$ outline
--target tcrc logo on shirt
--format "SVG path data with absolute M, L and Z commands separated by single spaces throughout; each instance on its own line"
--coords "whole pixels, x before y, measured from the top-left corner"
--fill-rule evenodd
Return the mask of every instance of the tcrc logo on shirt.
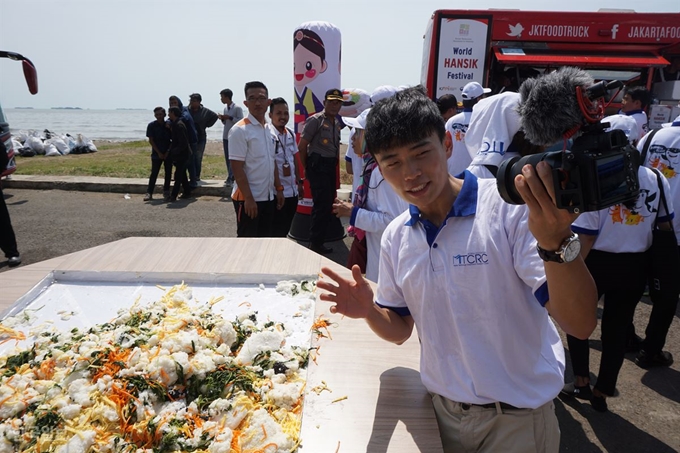
M 453 256 L 453 266 L 461 266 L 484 265 L 489 264 L 488 256 L 486 253 L 476 252 L 472 252 L 474 253 L 461 254 Z

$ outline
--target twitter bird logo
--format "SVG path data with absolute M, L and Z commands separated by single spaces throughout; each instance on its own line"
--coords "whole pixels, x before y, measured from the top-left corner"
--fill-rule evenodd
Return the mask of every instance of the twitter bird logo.
M 507 33 L 508 36 L 513 37 L 521 37 L 521 35 L 524 29 L 522 25 L 519 23 L 515 24 L 517 25 L 509 25 L 510 32 Z

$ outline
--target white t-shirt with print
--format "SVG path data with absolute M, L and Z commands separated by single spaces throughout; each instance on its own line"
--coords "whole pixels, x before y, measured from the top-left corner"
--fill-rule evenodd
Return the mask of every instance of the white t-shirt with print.
M 667 197 L 672 200 L 674 206 L 680 206 L 680 121 L 676 124 L 659 130 L 653 137 L 645 159 L 644 165 L 651 168 L 655 168 L 661 172 L 667 179 L 670 187 L 670 196 Z M 680 244 L 680 219 L 674 219 L 673 224 L 679 246 Z M 641 153 L 645 144 L 650 135 L 648 134 L 638 143 L 638 149 Z
M 469 166 L 472 161 L 472 157 L 465 143 L 465 137 L 470 121 L 472 114 L 472 109 L 457 114 L 450 118 L 446 123 L 446 131 L 451 133 L 453 145 L 452 153 L 447 162 L 448 169 L 450 174 L 455 176 L 461 173 Z
M 641 110 L 636 110 L 629 112 L 619 112 L 621 113 L 630 116 L 635 119 L 638 124 L 639 129 L 640 133 L 640 139 L 649 131 L 648 124 L 648 118 L 645 112 Z
M 275 141 L 268 126 L 260 123 L 250 114 L 245 118 L 239 121 L 234 125 L 229 134 L 229 154 L 230 160 L 243 161 L 245 172 L 251 192 L 256 202 L 275 200 L 274 174 L 275 162 Z M 232 193 L 232 200 L 244 200 L 236 182 L 235 182 Z
M 634 205 L 630 208 L 620 204 L 598 211 L 586 212 L 580 215 L 572 225 L 572 230 L 578 234 L 597 235 L 593 249 L 605 252 L 616 253 L 643 253 L 652 245 L 652 232 L 657 213 L 660 221 L 667 221 L 675 216 L 671 200 L 667 200 L 670 214 L 666 213 L 664 208 L 660 204 L 660 196 L 658 187 L 657 172 L 641 165 L 638 171 L 638 177 L 640 185 L 640 193 Z M 668 181 L 661 176 L 661 181 L 666 194 L 670 193 Z
M 506 204 L 499 196 L 495 180 L 479 179 L 465 171 L 463 186 L 452 208 L 453 215 L 446 220 L 430 247 L 424 224 L 413 217 L 419 214 L 411 208 L 393 221 L 383 234 L 377 296 L 377 303 L 400 314 L 413 316 L 421 343 L 421 378 L 427 390 L 457 402 L 483 404 L 500 401 L 522 408 L 536 408 L 552 400 L 562 390 L 565 363 L 562 343 L 544 305 L 549 300 L 544 266 L 536 251 L 536 241 L 527 228 L 527 206 Z
M 284 133 L 280 133 L 275 127 L 268 123 L 268 126 L 273 136 L 276 141 L 275 146 L 275 156 L 280 182 L 284 189 L 283 194 L 285 198 L 298 197 L 298 188 L 295 173 L 296 168 L 295 161 L 295 156 L 298 152 L 296 141 L 292 131 L 287 128 L 284 129 Z M 290 167 L 290 175 L 285 177 L 283 165 L 287 162 Z

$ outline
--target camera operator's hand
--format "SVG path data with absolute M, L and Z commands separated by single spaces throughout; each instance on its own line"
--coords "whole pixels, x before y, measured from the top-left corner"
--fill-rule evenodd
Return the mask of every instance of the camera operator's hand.
M 534 168 L 530 165 L 525 165 L 522 169 L 522 173 L 515 178 L 515 187 L 529 208 L 529 214 L 528 218 L 529 228 L 541 248 L 552 251 L 559 249 L 564 240 L 572 234 L 570 226 L 578 216 L 565 209 L 560 209 L 556 207 L 551 166 L 542 160 Z

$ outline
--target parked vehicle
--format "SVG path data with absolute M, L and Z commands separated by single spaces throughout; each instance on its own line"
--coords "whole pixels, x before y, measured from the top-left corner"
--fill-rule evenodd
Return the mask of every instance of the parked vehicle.
M 629 11 L 569 12 L 547 11 L 494 10 L 437 10 L 432 15 L 426 30 L 422 63 L 421 82 L 427 89 L 431 98 L 436 99 L 446 94 L 454 94 L 459 100 L 462 87 L 473 80 L 497 93 L 508 90 L 513 91 L 527 78 L 564 66 L 576 66 L 588 71 L 597 80 L 619 80 L 627 84 L 642 85 L 654 93 L 657 100 L 675 105 L 679 102 L 671 93 L 680 93 L 679 81 L 659 84 L 662 69 L 669 66 L 669 62 L 680 57 L 680 12 L 642 13 Z M 616 108 L 618 99 L 611 106 Z

